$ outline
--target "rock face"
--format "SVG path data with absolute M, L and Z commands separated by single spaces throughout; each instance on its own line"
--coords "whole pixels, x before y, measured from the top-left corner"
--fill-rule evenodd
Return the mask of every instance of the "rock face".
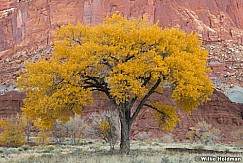
M 38 60 L 39 58 L 43 57 L 48 58 L 50 57 L 53 50 L 52 46 L 48 48 L 44 49 L 30 53 L 28 50 L 22 51 L 13 55 L 10 58 L 10 56 L 3 60 L 0 60 L 0 94 L 2 93 L 1 90 L 1 85 L 7 88 L 9 88 L 9 86 L 14 86 L 18 76 L 20 75 L 18 74 L 25 72 L 24 65 L 24 61 L 34 62 Z
M 20 113 L 20 107 L 23 106 L 23 99 L 25 98 L 25 94 L 24 93 L 20 93 L 15 91 L 13 91 L 0 96 L 0 118 L 12 116 L 10 115 L 17 115 L 15 114 Z
M 222 133 L 221 138 L 221 142 L 230 142 L 234 141 L 231 136 L 230 133 L 239 129 L 243 127 L 243 119 L 241 111 L 239 105 L 230 101 L 224 94 L 216 90 L 211 97 L 211 101 L 209 101 L 195 110 L 191 112 L 191 116 L 187 114 L 178 109 L 178 114 L 181 120 L 175 129 L 172 133 L 172 135 L 176 141 L 185 141 L 187 137 L 186 133 L 192 128 L 199 122 L 205 121 L 210 124 L 216 128 L 220 129 Z M 131 135 L 133 139 L 137 139 L 139 137 L 139 133 L 143 132 L 146 133 L 150 133 L 150 138 L 158 138 L 162 137 L 165 133 L 159 130 L 159 128 L 156 123 L 151 117 L 152 113 L 149 109 L 144 107 L 133 124 L 132 129 Z M 8 116 L 12 114 L 15 114 L 20 111 L 19 107 L 23 105 L 22 100 L 25 97 L 24 94 L 16 92 L 10 92 L 0 97 L 0 116 Z M 94 102 L 94 106 L 84 109 L 83 114 L 84 118 L 88 116 L 94 112 L 100 112 L 109 109 L 113 109 L 110 103 L 106 100 L 102 99 L 97 95 L 96 99 Z M 159 94 L 154 95 L 150 100 L 153 101 L 157 101 L 159 100 L 165 103 L 170 104 L 176 106 L 176 104 L 169 98 L 170 94 L 169 90 L 165 90 L 163 94 L 157 95 Z
M 188 32 L 197 32 L 202 39 L 208 41 L 219 41 L 231 39 L 239 43 L 243 43 L 243 4 L 242 0 L 192 0 L 176 0 L 172 1 L 164 0 L 89 0 L 82 1 L 78 0 L 37 0 L 33 1 L 29 0 L 22 1 L 6 0 L 2 0 L 0 6 L 0 59 L 19 51 L 28 50 L 41 49 L 46 46 L 52 44 L 54 30 L 61 26 L 70 22 L 75 24 L 78 22 L 94 25 L 102 22 L 102 21 L 107 15 L 111 15 L 114 11 L 119 10 L 125 17 L 136 17 L 140 16 L 148 18 L 152 24 L 158 21 L 161 27 L 179 27 Z
M 237 85 L 242 86 L 242 71 L 243 65 L 242 61 L 243 49 L 239 44 L 243 44 L 243 0 L 237 0 L 161 0 L 75 0 L 1 0 L 0 7 L 0 85 L 4 85 L 8 87 L 13 84 L 20 72 L 24 71 L 23 63 L 25 60 L 34 61 L 41 56 L 49 57 L 52 51 L 53 35 L 55 30 L 59 27 L 70 22 L 74 24 L 80 23 L 95 25 L 102 22 L 105 17 L 110 15 L 117 10 L 128 18 L 141 16 L 148 18 L 151 24 L 159 21 L 160 27 L 179 27 L 188 33 L 193 32 L 199 33 L 199 37 L 205 42 L 204 47 L 209 50 L 209 65 L 213 71 L 210 75 L 211 79 L 215 79 L 216 85 L 220 87 L 221 83 Z M 190 127 L 194 127 L 198 121 L 205 121 L 220 129 L 223 132 L 222 141 L 231 141 L 231 137 L 229 133 L 243 127 L 243 106 L 230 102 L 228 98 L 221 92 L 215 91 L 211 100 L 197 110 L 193 111 L 190 116 L 178 110 L 181 121 L 173 132 L 173 137 L 177 140 L 185 140 L 186 134 Z M 159 137 L 164 133 L 158 130 L 158 127 L 151 118 L 152 112 L 144 108 L 133 125 L 132 135 L 135 139 L 141 131 L 150 132 L 152 137 Z M 24 95 L 16 92 L 9 92 L 4 95 L 0 96 L 0 116 L 4 117 L 14 114 L 19 111 Z M 84 111 L 88 114 L 94 111 L 96 112 L 111 106 L 108 103 L 98 99 L 94 108 Z M 164 95 L 157 95 L 151 98 L 151 100 L 162 100 L 167 103 L 175 105 L 172 100 L 167 97 L 171 94 L 165 90 Z
M 0 55 L 10 55 L 18 51 L 24 51 L 22 50 L 32 51 L 36 49 L 41 49 L 46 46 L 51 44 L 52 42 L 53 31 L 58 27 L 69 22 L 75 24 L 78 22 L 82 22 L 82 10 L 84 4 L 83 1 L 75 0 L 68 0 L 70 1 L 62 0 L 55 1 L 51 0 L 40 0 L 30 1 L 27 0 L 23 1 L 15 1 L 11 3 L 9 2 L 6 8 L 0 12 L 0 51 L 4 51 Z
M 229 41 L 218 42 L 214 42 L 206 43 L 202 46 L 205 48 L 209 51 L 209 61 L 208 63 L 212 70 L 213 70 L 211 74 L 209 74 L 215 78 L 216 87 L 217 86 L 223 88 L 225 92 L 225 90 L 224 85 L 232 86 L 237 85 L 243 87 L 243 45 L 240 45 L 228 40 Z
M 235 131 L 243 127 L 243 118 L 241 114 L 241 110 L 239 105 L 230 101 L 223 93 L 215 90 L 213 95 L 210 97 L 211 101 L 206 102 L 204 105 L 200 106 L 197 110 L 193 110 L 190 115 L 183 112 L 179 109 L 178 114 L 181 120 L 177 125 L 176 129 L 172 133 L 173 137 L 178 141 L 185 141 L 187 137 L 186 133 L 190 130 L 188 129 L 195 127 L 198 122 L 204 121 L 221 130 L 222 135 L 221 136 L 221 142 L 228 142 L 233 141 L 232 136 L 229 134 L 233 131 Z M 150 132 L 152 137 L 161 137 L 164 133 L 160 131 L 154 120 L 151 118 L 152 112 L 148 109 L 144 108 L 137 119 L 133 126 L 133 131 L 132 133 L 134 137 L 138 137 L 139 132 L 143 131 L 147 133 Z M 165 90 L 162 95 L 154 95 L 151 99 L 151 101 L 161 101 L 161 99 L 164 103 L 171 104 L 175 106 L 177 105 L 170 99 L 170 92 Z

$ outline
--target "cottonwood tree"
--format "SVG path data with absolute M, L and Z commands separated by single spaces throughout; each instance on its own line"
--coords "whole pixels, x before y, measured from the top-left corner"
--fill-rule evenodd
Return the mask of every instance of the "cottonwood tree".
M 162 129 L 168 130 L 172 130 L 175 126 L 179 119 L 176 114 L 176 109 L 172 106 L 164 104 L 159 101 L 155 103 L 149 102 L 149 97 L 156 92 L 162 92 L 165 85 L 169 86 L 172 92 L 172 98 L 184 111 L 189 112 L 209 99 L 208 95 L 212 94 L 212 90 L 213 86 L 206 75 L 210 70 L 206 68 L 207 52 L 200 47 L 201 41 L 199 41 L 196 34 L 187 34 L 179 29 L 161 29 L 158 24 L 150 25 L 149 21 L 141 18 L 127 19 L 116 13 L 111 17 L 105 19 L 103 23 L 93 27 L 80 24 L 74 26 L 70 24 L 59 29 L 55 37 L 54 51 L 50 60 L 42 59 L 35 63 L 26 63 L 26 73 L 21 75 L 18 79 L 18 87 L 22 89 L 26 93 L 27 97 L 24 101 L 25 106 L 22 110 L 36 125 L 47 129 L 52 127 L 55 120 L 66 122 L 73 116 L 81 113 L 82 107 L 92 104 L 93 99 L 92 92 L 101 92 L 114 104 L 114 108 L 118 109 L 121 128 L 121 132 L 120 149 L 122 153 L 129 153 L 130 149 L 130 134 L 131 126 L 134 121 L 143 107 L 147 107 L 155 111 L 155 117 Z

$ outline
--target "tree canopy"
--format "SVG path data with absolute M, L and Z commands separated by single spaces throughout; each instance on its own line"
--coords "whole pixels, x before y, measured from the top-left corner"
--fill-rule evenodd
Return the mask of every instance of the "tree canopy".
M 86 25 L 79 24 L 76 26 L 70 24 L 59 29 L 55 37 L 54 51 L 50 60 L 42 59 L 35 63 L 26 63 L 26 73 L 21 75 L 18 79 L 18 87 L 27 93 L 27 97 L 24 101 L 25 106 L 23 109 L 24 113 L 39 126 L 47 129 L 52 127 L 56 119 L 65 122 L 75 114 L 80 114 L 83 106 L 91 105 L 93 100 L 92 92 L 98 91 L 102 93 L 111 100 L 119 111 L 121 122 L 124 120 L 128 126 L 128 130 L 140 111 L 144 106 L 148 107 L 155 111 L 155 117 L 158 121 L 162 129 L 172 130 L 178 121 L 176 113 L 176 108 L 160 102 L 152 103 L 148 100 L 150 96 L 156 92 L 162 92 L 165 85 L 171 89 L 172 93 L 172 98 L 184 111 L 189 112 L 205 102 L 213 91 L 213 86 L 207 74 L 210 70 L 206 67 L 207 57 L 207 51 L 200 47 L 201 42 L 194 33 L 187 34 L 179 29 L 161 29 L 158 24 L 150 25 L 148 20 L 140 18 L 126 19 L 116 12 L 112 17 L 106 18 L 103 23 L 93 27 Z M 136 109 L 132 114 L 131 110 L 132 107 Z

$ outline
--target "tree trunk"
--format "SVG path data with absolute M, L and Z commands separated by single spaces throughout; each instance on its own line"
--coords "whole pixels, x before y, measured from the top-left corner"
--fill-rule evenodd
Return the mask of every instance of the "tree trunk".
M 120 117 L 121 127 L 121 135 L 120 148 L 121 154 L 129 154 L 130 152 L 130 127 L 131 127 L 129 123 L 130 117 L 128 117 L 124 115 L 123 119 L 122 117 Z

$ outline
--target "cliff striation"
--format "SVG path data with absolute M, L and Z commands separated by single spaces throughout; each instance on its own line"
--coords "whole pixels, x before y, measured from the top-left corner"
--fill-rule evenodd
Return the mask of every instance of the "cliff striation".
M 242 58 L 243 47 L 238 44 L 243 44 L 243 0 L 149 0 L 49 0 L 1 0 L 0 5 L 0 88 L 2 84 L 7 87 L 14 84 L 20 72 L 24 72 L 24 60 L 35 61 L 41 56 L 50 57 L 52 50 L 51 47 L 55 30 L 69 22 L 74 24 L 80 23 L 95 25 L 102 22 L 105 17 L 110 15 L 117 10 L 128 18 L 141 16 L 148 18 L 151 24 L 159 21 L 160 27 L 179 27 L 188 33 L 193 32 L 197 32 L 205 44 L 202 46 L 209 50 L 209 65 L 213 70 L 210 76 L 217 86 L 221 87 L 222 82 L 228 85 L 242 85 L 243 76 L 242 71 L 243 65 Z M 242 106 L 231 102 L 222 92 L 215 91 L 211 100 L 188 115 L 178 111 L 181 121 L 173 133 L 176 140 L 185 140 L 186 136 L 185 133 L 198 122 L 205 121 L 220 129 L 223 133 L 222 141 L 231 141 L 231 137 L 228 133 L 243 127 L 242 112 L 239 111 Z M 132 137 L 137 138 L 140 131 L 151 132 L 152 137 L 159 137 L 164 133 L 159 131 L 154 121 L 150 118 L 152 113 L 144 108 L 133 126 Z M 8 116 L 20 111 L 19 108 L 23 105 L 22 100 L 25 96 L 17 92 L 9 92 L 4 95 L 0 96 L 0 117 Z M 97 100 L 92 109 L 85 110 L 85 114 L 101 110 L 100 108 L 109 108 L 109 103 Z M 152 100 L 160 100 L 175 105 L 172 100 L 168 98 L 171 92 L 165 91 L 163 95 L 155 95 Z
M 233 40 L 238 43 L 243 43 L 243 0 L 209 0 L 172 0 L 174 1 L 166 0 L 92 0 L 37 0 L 33 1 L 29 0 L 2 0 L 0 6 L 0 58 L 4 58 L 17 52 L 18 51 L 27 50 L 29 51 L 43 48 L 53 43 L 53 32 L 59 27 L 70 22 L 74 24 L 81 22 L 81 23 L 94 25 L 102 22 L 102 21 L 107 15 L 111 15 L 114 11 L 118 11 L 127 17 L 136 17 L 140 16 L 148 18 L 152 24 L 158 21 L 161 27 L 179 27 L 189 33 L 192 32 L 197 32 L 202 39 L 206 41 L 212 41 Z
M 222 134 L 219 141 L 229 143 L 234 141 L 230 133 L 237 130 L 242 128 L 243 124 L 243 112 L 239 109 L 243 106 L 230 101 L 224 94 L 220 92 L 215 90 L 213 95 L 211 97 L 211 101 L 207 102 L 196 110 L 192 111 L 190 115 L 183 112 L 178 108 L 178 115 L 181 120 L 177 125 L 177 126 L 172 133 L 173 138 L 177 141 L 187 141 L 187 136 L 186 134 L 190 129 L 195 127 L 198 122 L 204 121 L 210 124 L 216 128 L 220 129 Z M 132 127 L 131 135 L 133 139 L 137 139 L 140 137 L 140 133 L 144 133 L 148 134 L 152 138 L 161 138 L 165 133 L 160 130 L 155 121 L 151 118 L 152 114 L 151 110 L 145 107 L 141 111 L 134 123 Z M 0 96 L 0 117 L 4 117 L 16 114 L 20 109 L 23 105 L 22 99 L 26 96 L 22 93 L 12 91 Z M 90 114 L 101 112 L 105 110 L 113 110 L 112 106 L 109 101 L 98 97 L 100 96 L 96 95 L 96 99 L 93 106 L 91 107 L 84 108 L 82 115 L 84 119 L 88 118 Z M 157 94 L 152 96 L 150 101 L 162 101 L 165 103 L 176 106 L 176 105 L 169 96 L 171 95 L 169 90 L 165 90 L 162 94 Z

